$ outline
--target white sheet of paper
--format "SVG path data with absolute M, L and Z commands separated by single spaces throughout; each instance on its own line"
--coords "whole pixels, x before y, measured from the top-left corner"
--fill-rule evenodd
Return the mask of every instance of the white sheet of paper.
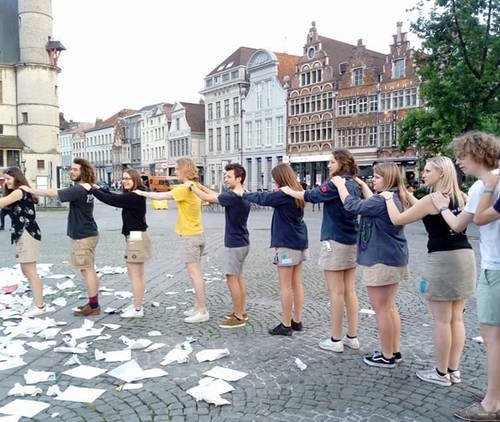
M 106 374 L 116 378 L 117 378 L 129 383 L 133 381 L 143 373 L 142 369 L 134 359 L 130 361 L 125 363 L 115 368 Z
M 56 345 L 56 341 L 54 340 L 48 340 L 50 341 L 38 342 L 27 342 L 26 344 L 35 349 L 41 351 L 48 349 Z
M 14 416 L 10 415 L 12 416 L 0 416 L 0 422 L 17 422 L 20 420 L 21 416 Z
M 375 311 L 371 309 L 362 309 L 358 312 L 362 314 L 375 315 Z
M 43 394 L 41 388 L 34 386 L 30 386 L 28 385 L 24 386 L 20 385 L 22 384 L 16 383 L 12 389 L 8 391 L 8 396 L 35 396 Z
M 70 289 L 75 288 L 75 284 L 72 279 L 69 279 L 69 280 L 59 283 L 57 283 L 57 288 L 60 290 Z
M 56 384 L 48 387 L 46 394 L 46 395 L 50 397 L 54 396 L 58 396 L 62 393 L 58 385 Z
M 117 324 L 112 324 L 108 323 L 106 324 L 102 324 L 103 326 L 112 330 L 115 330 L 121 327 L 121 325 Z
M 63 374 L 78 378 L 89 380 L 106 372 L 108 370 L 100 368 L 84 365 L 79 366 L 75 367 L 63 372 Z
M 206 349 L 196 353 L 196 359 L 197 359 L 199 363 L 206 361 L 212 361 L 217 360 L 224 357 L 229 356 L 230 352 L 227 348 L 223 349 Z
M 160 331 L 154 330 L 149 332 L 148 331 L 148 336 L 153 337 L 157 336 L 161 336 L 162 335 Z
M 14 368 L 22 366 L 27 364 L 26 363 L 22 358 L 18 357 L 13 357 L 6 360 L 7 361 L 0 362 L 0 371 Z
M 154 343 L 144 349 L 144 352 L 152 352 L 161 348 L 165 346 L 165 344 L 163 343 Z
M 243 378 L 248 375 L 247 373 L 223 367 L 217 366 L 204 373 L 204 375 L 215 378 L 221 379 L 227 381 L 236 381 Z
M 132 356 L 131 351 L 131 349 L 126 349 L 122 350 L 105 352 L 105 357 L 104 355 L 105 362 L 123 362 L 131 360 Z
M 74 355 L 68 359 L 63 365 L 63 366 L 67 366 L 76 365 L 76 364 L 81 365 L 81 363 L 79 359 L 78 355 Z
M 64 392 L 55 398 L 55 400 L 66 401 L 78 402 L 85 403 L 92 403 L 103 394 L 106 390 L 102 389 L 84 388 L 83 387 L 69 386 Z
M 39 383 L 37 382 L 55 381 L 55 373 L 53 372 L 41 371 L 36 371 L 29 369 L 28 370 L 24 375 L 25 382 L 29 385 Z
M 0 413 L 10 415 L 23 416 L 28 418 L 32 418 L 40 412 L 48 408 L 50 404 L 44 402 L 31 400 L 17 399 L 12 401 L 6 405 L 0 408 Z
M 168 373 L 160 368 L 150 368 L 152 369 L 143 370 L 142 374 L 137 378 L 136 379 L 136 380 L 140 380 L 150 378 L 155 378 L 159 377 L 166 376 Z
M 174 348 L 171 350 L 165 355 L 160 364 L 163 366 L 174 362 L 181 363 L 187 362 L 189 354 L 191 353 L 191 350 L 185 350 L 178 348 Z
M 54 305 L 58 305 L 57 306 L 63 307 L 67 305 L 67 300 L 63 297 L 59 297 L 52 301 L 53 306 Z
M 48 328 L 42 331 L 37 334 L 38 336 L 43 338 L 46 340 L 50 340 L 54 339 L 59 332 L 60 332 L 61 328 L 54 327 L 56 328 Z
M 123 385 L 123 390 L 132 390 L 139 389 L 143 387 L 143 384 L 141 383 L 127 383 Z

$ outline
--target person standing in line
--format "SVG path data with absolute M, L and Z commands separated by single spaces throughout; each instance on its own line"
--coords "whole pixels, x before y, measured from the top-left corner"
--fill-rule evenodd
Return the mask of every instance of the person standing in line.
M 337 189 L 333 183 L 329 182 L 306 191 L 293 191 L 288 186 L 280 189 L 287 194 L 314 204 L 324 203 L 321 231 L 321 247 L 319 263 L 324 272 L 330 298 L 331 330 L 331 336 L 319 342 L 319 348 L 336 352 L 343 352 L 345 345 L 353 349 L 360 349 L 359 341 L 357 337 L 359 305 L 355 287 L 355 278 L 357 251 L 357 239 L 359 228 L 357 215 L 345 210 Z M 360 188 L 353 178 L 358 172 L 358 168 L 351 153 L 345 149 L 334 149 L 332 153 L 328 166 L 330 177 L 338 175 L 346 178 L 346 186 L 350 194 L 356 198 L 360 198 Z M 342 337 L 344 309 L 346 309 L 348 326 L 346 334 Z
M 340 176 L 333 176 L 332 181 L 338 190 L 340 198 L 346 210 L 352 213 L 361 215 L 360 232 L 358 243 L 358 264 L 363 266 L 363 282 L 367 288 L 370 301 L 375 311 L 381 345 L 381 352 L 375 351 L 372 356 L 366 356 L 363 360 L 366 365 L 387 368 L 394 368 L 396 364 L 402 361 L 400 349 L 401 323 L 395 300 L 399 282 L 407 277 L 408 252 L 407 243 L 402 226 L 393 225 L 387 211 L 384 198 L 380 194 L 373 195 L 366 184 L 361 181 L 361 189 L 365 199 L 356 198 L 350 194 L 346 187 L 346 180 Z M 378 192 L 389 190 L 393 191 L 395 195 L 394 199 L 399 209 L 406 209 L 410 204 L 409 196 L 405 190 L 400 170 L 397 165 L 384 163 L 374 166 L 373 188 Z
M 462 419 L 474 421 L 479 420 L 500 421 L 500 259 L 500 220 L 493 220 L 489 222 L 484 216 L 482 211 L 478 217 L 479 204 L 488 207 L 500 197 L 500 186 L 494 183 L 496 178 L 491 178 L 491 172 L 498 168 L 498 158 L 500 151 L 500 139 L 492 135 L 482 132 L 473 131 L 465 133 L 453 140 L 451 145 L 454 151 L 456 163 L 464 173 L 479 178 L 469 190 L 467 202 L 463 211 L 456 216 L 449 209 L 450 197 L 438 192 L 432 194 L 434 204 L 438 209 L 442 209 L 441 214 L 450 227 L 456 232 L 462 232 L 471 221 L 479 224 L 481 261 L 481 270 L 476 292 L 477 312 L 482 337 L 486 345 L 487 357 L 487 391 L 482 401 L 473 404 L 456 412 L 455 416 Z
M 431 191 L 446 193 L 451 199 L 449 206 L 438 209 L 434 206 L 431 194 L 427 195 L 401 214 L 393 201 L 393 192 L 383 192 L 391 221 L 396 225 L 403 225 L 422 220 L 428 234 L 427 257 L 423 270 L 421 289 L 429 303 L 434 321 L 434 341 L 436 366 L 429 370 L 421 370 L 416 372 L 417 377 L 423 381 L 447 387 L 461 382 L 459 365 L 465 341 L 465 330 L 463 316 L 466 300 L 474 295 L 475 291 L 476 274 L 475 255 L 464 231 L 458 233 L 451 230 L 440 213 L 448 209 L 455 215 L 461 212 L 465 204 L 466 196 L 459 188 L 456 171 L 452 161 L 448 157 L 440 156 L 427 160 L 423 173 L 423 181 Z
M 135 189 L 144 190 L 139 172 L 133 169 L 128 169 L 123 172 L 122 181 L 122 194 L 113 193 L 100 189 L 98 185 L 91 186 L 83 183 L 83 187 L 103 203 L 118 208 L 122 208 L 122 233 L 125 237 L 126 244 L 125 257 L 127 268 L 127 273 L 131 282 L 134 302 L 119 315 L 123 318 L 139 318 L 144 316 L 143 300 L 146 284 L 144 273 L 144 263 L 151 258 L 151 242 L 147 233 L 146 214 L 146 199 L 134 193 Z
M 184 183 L 176 186 L 171 192 L 146 192 L 136 189 L 134 193 L 147 198 L 159 200 L 174 199 L 178 205 L 178 215 L 175 230 L 181 237 L 182 244 L 181 248 L 183 259 L 195 291 L 195 305 L 190 309 L 184 312 L 186 323 L 195 323 L 206 322 L 210 318 L 206 303 L 205 286 L 201 265 L 201 259 L 205 246 L 205 238 L 201 221 L 201 199 L 191 191 L 190 186 L 194 185 L 198 186 L 198 170 L 195 163 L 190 158 L 181 158 L 176 161 L 175 175 Z
M 247 227 L 247 222 L 250 210 L 250 204 L 240 196 L 244 193 L 243 185 L 247 173 L 241 164 L 228 164 L 225 168 L 224 181 L 229 190 L 220 194 L 205 187 L 198 188 L 195 184 L 190 185 L 191 190 L 203 201 L 218 203 L 225 208 L 225 230 L 223 260 L 223 271 L 226 276 L 233 303 L 233 312 L 226 316 L 225 320 L 218 325 L 222 328 L 233 328 L 245 326 L 248 317 L 245 307 L 245 301 L 246 291 L 243 276 L 243 265 L 249 251 L 249 235 Z
M 15 244 L 16 254 L 16 262 L 20 264 L 21 271 L 28 280 L 33 294 L 33 303 L 28 309 L 24 311 L 23 316 L 30 317 L 35 317 L 43 314 L 47 312 L 43 296 L 43 285 L 36 268 L 36 263 L 40 259 L 41 237 L 41 232 L 36 220 L 36 213 L 35 206 L 38 202 L 37 198 L 29 193 L 20 189 L 20 186 L 30 186 L 20 168 L 12 167 L 4 170 L 5 183 L 3 187 L 3 196 L 0 200 L 0 208 L 9 210 L 12 224 L 11 243 Z
M 0 211 L 0 231 L 3 230 L 5 230 L 5 218 L 6 216 L 10 216 L 8 209 L 4 208 L 3 207 Z M 12 226 L 12 218 L 11 220 L 11 228 Z
M 293 331 L 303 331 L 302 316 L 304 293 L 301 277 L 302 269 L 302 263 L 307 257 L 308 242 L 307 227 L 303 219 L 305 204 L 303 200 L 291 198 L 282 191 L 277 189 L 273 192 L 243 193 L 243 199 L 264 206 L 270 206 L 274 208 L 271 229 L 271 248 L 275 248 L 274 264 L 277 265 L 280 286 L 282 309 L 282 322 L 268 331 L 272 335 L 278 335 L 291 336 Z M 296 174 L 288 164 L 279 164 L 273 168 L 271 173 L 275 184 L 280 188 L 287 186 L 293 190 L 300 191 L 302 186 L 297 182 Z
M 33 189 L 26 186 L 20 187 L 24 190 L 38 196 L 57 198 L 62 202 L 69 202 L 69 211 L 67 223 L 67 234 L 71 240 L 71 265 L 73 269 L 80 270 L 86 285 L 89 299 L 87 304 L 81 306 L 74 312 L 74 316 L 91 316 L 100 314 L 100 308 L 98 298 L 98 287 L 99 283 L 95 268 L 95 251 L 98 241 L 98 227 L 93 217 L 94 203 L 94 196 L 81 185 L 85 183 L 92 185 L 96 181 L 94 169 L 88 160 L 81 158 L 75 158 L 70 169 L 70 175 L 73 185 L 63 189 Z

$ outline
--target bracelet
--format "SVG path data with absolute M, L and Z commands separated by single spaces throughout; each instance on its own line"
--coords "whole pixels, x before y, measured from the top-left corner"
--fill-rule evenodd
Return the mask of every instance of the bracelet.
M 443 211 L 449 210 L 449 207 L 448 206 L 444 206 L 439 208 L 440 213 L 445 212 Z
M 485 189 L 483 192 L 483 194 L 493 194 L 494 192 L 494 190 L 492 189 Z

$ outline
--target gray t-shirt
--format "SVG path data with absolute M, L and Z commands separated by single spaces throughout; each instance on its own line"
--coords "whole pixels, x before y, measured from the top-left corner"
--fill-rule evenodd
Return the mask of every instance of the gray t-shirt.
M 58 197 L 61 202 L 70 202 L 70 207 L 68 216 L 67 235 L 72 239 L 81 239 L 98 235 L 98 230 L 97 225 L 93 217 L 94 200 L 94 196 L 83 188 L 80 184 L 77 183 L 67 188 L 58 190 Z

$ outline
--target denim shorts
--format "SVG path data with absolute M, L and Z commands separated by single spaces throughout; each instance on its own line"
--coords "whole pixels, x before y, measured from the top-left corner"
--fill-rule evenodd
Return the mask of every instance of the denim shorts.
M 500 326 L 500 270 L 495 270 L 481 269 L 481 272 L 476 292 L 477 298 L 477 307 L 478 319 L 481 324 Z

